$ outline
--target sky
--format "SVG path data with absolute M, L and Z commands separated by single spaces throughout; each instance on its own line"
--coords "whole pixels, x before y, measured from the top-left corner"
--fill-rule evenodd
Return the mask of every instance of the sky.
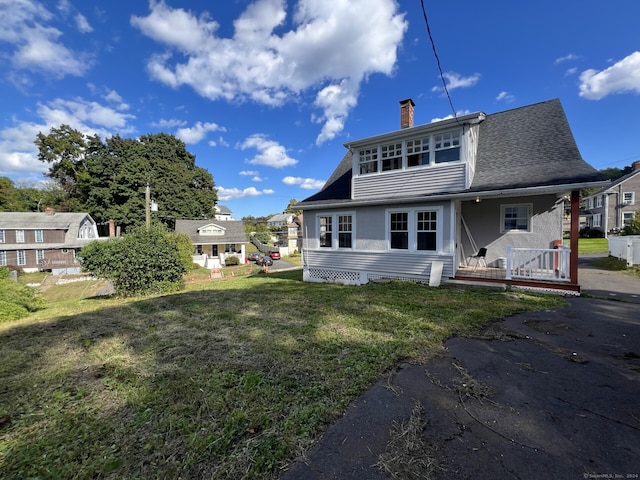
M 36 136 L 64 123 L 88 135 L 132 137 L 165 132 L 182 139 L 200 167 L 206 168 L 214 177 L 220 204 L 229 207 L 234 218 L 266 216 L 284 211 L 291 199 L 302 200 L 320 190 L 346 152 L 344 143 L 399 129 L 399 100 L 413 98 L 417 125 L 472 112 L 494 113 L 559 97 L 584 160 L 597 169 L 622 168 L 640 159 L 640 4 L 639 0 L 540 0 L 529 2 L 490 0 L 424 1 L 429 30 L 419 0 L 227 0 L 223 1 L 131 0 L 0 0 L 0 174 L 23 186 L 42 183 L 49 166 L 37 160 Z

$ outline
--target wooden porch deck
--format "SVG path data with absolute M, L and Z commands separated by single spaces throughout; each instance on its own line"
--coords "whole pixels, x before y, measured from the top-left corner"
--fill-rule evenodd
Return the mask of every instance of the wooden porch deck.
M 579 294 L 581 286 L 567 282 L 561 282 L 545 281 L 530 279 L 506 279 L 506 270 L 502 268 L 478 266 L 477 268 L 473 266 L 460 266 L 455 273 L 454 280 L 495 283 L 501 283 L 510 286 L 520 287 L 544 290 L 563 291 L 569 292 L 573 294 Z

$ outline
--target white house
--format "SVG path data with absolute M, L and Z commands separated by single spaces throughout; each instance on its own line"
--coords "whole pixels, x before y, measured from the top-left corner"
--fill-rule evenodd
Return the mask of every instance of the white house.
M 605 185 L 600 174 L 581 158 L 560 102 L 556 99 L 489 115 L 480 112 L 418 126 L 413 126 L 414 104 L 410 99 L 400 102 L 401 130 L 345 143 L 346 154 L 322 189 L 296 206 L 304 211 L 305 229 L 303 252 L 304 280 L 359 284 L 381 278 L 394 278 L 428 282 L 433 272 L 445 278 L 459 278 L 470 257 L 481 248 L 486 248 L 486 265 L 503 271 L 503 279 L 514 284 L 521 282 L 562 282 L 564 289 L 577 290 L 577 243 L 579 192 L 581 188 Z M 570 193 L 572 201 L 572 249 L 555 250 L 562 236 L 563 197 Z

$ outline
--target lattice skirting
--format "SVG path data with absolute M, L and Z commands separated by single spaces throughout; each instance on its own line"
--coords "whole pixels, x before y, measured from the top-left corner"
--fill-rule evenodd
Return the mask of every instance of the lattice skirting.
M 305 280 L 309 281 L 335 283 L 354 285 L 361 285 L 373 281 L 385 279 L 389 279 L 424 283 L 428 283 L 428 278 L 412 276 L 363 272 L 311 268 L 306 271 Z

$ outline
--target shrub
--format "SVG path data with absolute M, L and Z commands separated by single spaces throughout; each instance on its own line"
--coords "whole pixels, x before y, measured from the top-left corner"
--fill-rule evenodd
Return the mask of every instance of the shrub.
M 238 257 L 236 256 L 230 256 L 225 258 L 225 266 L 234 266 L 239 265 L 240 261 Z
M 36 291 L 11 279 L 9 271 L 6 267 L 0 267 L 0 322 L 15 320 L 26 316 L 31 312 L 44 308 L 44 304 L 41 298 L 37 296 Z
M 84 270 L 91 272 L 95 275 L 112 281 L 117 294 L 124 296 L 131 296 L 176 291 L 183 287 L 183 274 L 188 270 L 181 255 L 175 235 L 166 231 L 163 226 L 155 225 L 149 229 L 139 228 L 125 236 L 105 241 L 93 241 L 79 252 Z M 192 265 L 190 257 L 188 265 Z

